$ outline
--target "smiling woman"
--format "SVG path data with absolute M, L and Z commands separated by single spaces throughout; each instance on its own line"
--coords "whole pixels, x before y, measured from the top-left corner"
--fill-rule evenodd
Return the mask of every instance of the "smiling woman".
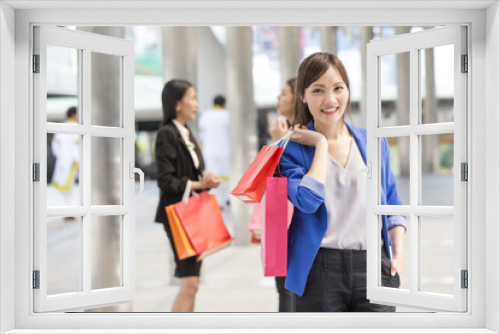
M 285 287 L 294 293 L 294 311 L 305 312 L 394 312 L 396 307 L 371 303 L 366 297 L 366 235 L 367 199 L 358 193 L 356 185 L 358 173 L 366 167 L 366 130 L 344 122 L 344 115 L 349 99 L 349 82 L 342 62 L 331 53 L 315 53 L 305 59 L 299 67 L 297 81 L 297 111 L 302 121 L 311 118 L 306 127 L 295 126 L 291 142 L 284 151 L 280 164 L 280 173 L 288 178 L 288 194 L 295 208 L 290 227 L 290 237 L 288 266 Z M 399 287 L 398 258 L 403 258 L 405 221 L 403 216 L 392 216 L 390 221 L 384 216 L 382 232 L 387 251 L 382 259 L 387 269 L 382 278 L 384 286 Z M 401 205 L 397 192 L 394 177 L 391 171 L 383 184 L 382 201 L 392 205 Z M 390 161 L 386 142 L 384 161 Z

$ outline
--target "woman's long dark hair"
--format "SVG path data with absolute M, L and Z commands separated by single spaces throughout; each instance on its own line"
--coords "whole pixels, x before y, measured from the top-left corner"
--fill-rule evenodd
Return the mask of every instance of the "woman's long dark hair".
M 338 57 L 330 53 L 322 52 L 317 52 L 304 59 L 298 69 L 297 84 L 295 98 L 295 121 L 299 124 L 306 125 L 313 119 L 307 104 L 302 101 L 305 91 L 312 83 L 316 81 L 331 67 L 337 68 L 350 94 L 350 84 L 346 69 Z M 350 118 L 350 106 L 351 102 L 349 93 L 349 97 L 344 115 L 347 113 Z
M 184 96 L 189 88 L 193 85 L 187 81 L 183 80 L 173 79 L 166 83 L 163 89 L 162 94 L 162 102 L 163 116 L 162 125 L 164 125 L 176 118 L 176 108 L 177 102 L 181 101 Z

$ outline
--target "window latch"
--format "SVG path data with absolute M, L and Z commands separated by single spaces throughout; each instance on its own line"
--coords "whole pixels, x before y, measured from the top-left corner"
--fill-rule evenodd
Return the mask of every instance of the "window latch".
M 361 194 L 362 193 L 360 187 L 361 176 L 365 173 L 367 173 L 368 180 L 369 179 L 371 179 L 372 175 L 371 163 L 369 160 L 367 163 L 367 167 L 364 168 L 359 171 L 357 175 L 357 189 L 359 194 Z
M 134 162 L 131 161 L 129 164 L 129 177 L 132 179 L 136 178 L 135 177 L 135 173 L 139 174 L 140 180 L 140 189 L 139 193 L 140 195 L 143 191 L 144 187 L 144 175 L 143 171 L 139 168 L 135 168 L 134 166 Z

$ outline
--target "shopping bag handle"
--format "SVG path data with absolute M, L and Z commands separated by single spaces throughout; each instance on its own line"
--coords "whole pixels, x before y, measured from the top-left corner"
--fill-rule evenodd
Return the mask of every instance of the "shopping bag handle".
M 294 130 L 289 130 L 284 136 L 275 142 L 271 144 L 266 148 L 268 149 L 274 146 L 278 146 L 283 148 L 283 152 L 282 150 L 280 157 L 281 160 L 281 156 L 285 150 L 294 132 L 292 131 Z M 281 174 L 279 165 L 279 163 L 277 167 L 278 169 L 278 173 Z M 284 141 L 283 147 L 282 145 L 281 147 L 283 139 Z
M 188 201 L 191 196 L 195 196 L 198 197 L 198 192 L 197 194 L 194 190 L 190 189 L 190 191 L 185 191 L 182 198 L 182 201 L 185 202 L 186 205 Z
M 268 146 L 267 149 L 274 146 L 279 146 L 285 149 L 289 142 L 292 135 L 293 135 L 293 131 L 291 130 L 289 130 L 284 136 Z M 285 141 L 283 146 L 281 146 L 281 143 L 284 139 Z

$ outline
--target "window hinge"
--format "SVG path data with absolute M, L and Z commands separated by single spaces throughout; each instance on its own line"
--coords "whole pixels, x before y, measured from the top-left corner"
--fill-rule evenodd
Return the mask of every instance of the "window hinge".
M 34 270 L 33 273 L 33 289 L 40 289 L 40 271 L 38 270 Z
M 468 287 L 468 271 L 466 270 L 462 270 L 461 273 L 461 288 L 463 289 L 467 289 Z
M 466 55 L 461 55 L 461 73 L 468 73 L 468 56 Z
M 40 164 L 38 163 L 34 163 L 33 166 L 33 181 L 35 182 L 39 182 L 40 180 Z
M 33 73 L 40 73 L 40 55 L 33 55 Z
M 461 163 L 461 181 L 468 181 L 468 164 L 466 163 Z

